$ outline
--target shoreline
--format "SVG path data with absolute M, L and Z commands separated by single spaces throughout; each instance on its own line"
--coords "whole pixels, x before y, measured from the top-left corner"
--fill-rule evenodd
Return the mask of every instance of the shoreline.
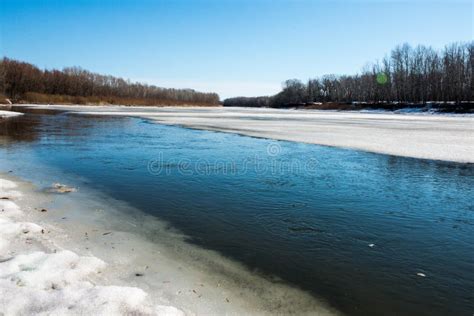
M 1 210 L 0 219 L 0 310 L 8 315 L 19 314 L 47 313 L 60 314 L 125 314 L 130 313 L 141 314 L 184 315 L 184 312 L 172 306 L 153 304 L 145 291 L 136 287 L 105 285 L 96 285 L 100 279 L 99 275 L 107 268 L 107 263 L 97 257 L 80 255 L 73 251 L 65 249 L 56 243 L 53 236 L 59 233 L 60 229 L 51 225 L 42 226 L 30 221 L 32 210 L 23 211 L 19 205 L 24 197 L 25 184 L 19 185 L 15 182 L 6 179 L 3 175 L 0 179 L 0 206 Z M 46 213 L 48 209 L 42 209 L 38 212 Z M 37 213 L 39 208 L 33 208 Z
M 185 242 L 186 237 L 151 216 L 137 213 L 133 208 L 94 193 L 84 187 L 79 187 L 77 192 L 62 194 L 48 192 L 9 174 L 0 174 L 0 203 L 4 211 L 0 213 L 0 251 L 0 309 L 8 314 L 35 313 L 39 312 L 69 314 L 91 313 L 96 314 L 134 313 L 148 315 L 250 314 L 259 315 L 282 314 L 339 315 L 334 309 L 304 292 L 278 281 L 268 280 L 213 252 L 195 247 Z M 148 238 L 139 234 L 148 231 Z
M 24 108 L 60 110 L 83 115 L 105 115 L 138 117 L 148 119 L 160 124 L 175 125 L 189 128 L 238 134 L 247 136 L 305 143 L 350 149 L 396 156 L 464 163 L 474 163 L 474 115 L 454 114 L 450 115 L 434 114 L 359 112 L 350 111 L 346 112 L 315 110 L 290 110 L 243 108 L 169 107 L 86 106 L 28 105 L 16 105 Z

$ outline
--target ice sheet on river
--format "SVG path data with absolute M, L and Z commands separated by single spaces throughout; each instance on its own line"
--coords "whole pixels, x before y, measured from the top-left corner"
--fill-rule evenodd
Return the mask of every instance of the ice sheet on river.
M 85 114 L 134 116 L 148 118 L 164 124 L 179 125 L 192 128 L 235 133 L 250 136 L 309 143 L 347 148 L 392 155 L 428 159 L 474 163 L 474 115 L 403 114 L 389 113 L 346 112 L 307 110 L 295 110 L 211 107 L 136 107 L 114 106 L 39 106 L 54 109 L 68 110 Z

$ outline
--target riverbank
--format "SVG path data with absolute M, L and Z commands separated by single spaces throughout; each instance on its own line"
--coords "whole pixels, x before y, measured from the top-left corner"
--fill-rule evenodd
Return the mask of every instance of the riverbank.
M 189 107 L 191 108 L 168 107 L 85 106 L 62 106 L 22 105 L 24 108 L 53 109 L 81 114 L 102 115 L 131 116 L 147 118 L 162 124 L 178 125 L 191 128 L 233 133 L 249 136 L 346 148 L 398 156 L 466 163 L 474 163 L 474 115 L 413 114 L 379 113 L 308 110 L 282 110 L 276 109 Z
M 185 315 L 175 307 L 154 304 L 142 289 L 135 287 L 100 285 L 100 276 L 108 266 L 105 261 L 93 256 L 84 256 L 63 248 L 56 242 L 59 237 L 67 238 L 67 234 L 58 227 L 45 223 L 41 225 L 29 221 L 34 219 L 33 213 L 45 213 L 49 211 L 44 208 L 25 206 L 24 202 L 31 200 L 31 191 L 26 198 L 23 191 L 28 191 L 27 184 L 18 185 L 10 180 L 0 179 L 0 252 L 0 311 L 6 315 L 29 315 L 41 313 L 52 314 L 94 314 L 98 315 L 115 314 L 144 314 Z M 45 203 L 44 199 L 39 204 Z
M 10 173 L 0 175 L 0 203 L 2 211 L 0 215 L 0 311 L 7 315 L 44 313 L 49 314 L 86 314 L 102 315 L 119 314 L 172 315 L 247 314 L 264 315 L 276 313 L 291 314 L 337 315 L 331 308 L 307 294 L 278 282 L 267 280 L 212 252 L 194 247 L 184 242 L 186 237 L 155 218 L 138 212 L 129 206 L 83 187 L 67 194 L 61 194 L 49 187 L 39 187 L 14 177 Z

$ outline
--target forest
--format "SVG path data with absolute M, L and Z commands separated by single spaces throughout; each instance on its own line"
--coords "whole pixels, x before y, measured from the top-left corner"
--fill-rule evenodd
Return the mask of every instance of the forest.
M 427 104 L 442 105 L 463 110 L 473 110 L 473 82 L 474 42 L 450 44 L 440 51 L 423 45 L 412 47 L 407 44 L 399 45 L 380 61 L 366 65 L 360 73 L 353 75 L 326 75 L 303 82 L 297 79 L 291 79 L 284 82 L 280 92 L 272 96 L 230 98 L 223 101 L 223 106 L 266 107 L 300 107 L 328 109 L 347 109 L 371 107 L 391 109 L 405 107 L 419 107 Z M 134 82 L 113 76 L 94 73 L 78 67 L 65 68 L 61 70 L 40 69 L 34 65 L 4 57 L 0 62 L 0 99 L 7 98 L 16 103 L 91 104 L 156 105 L 220 105 L 219 96 L 215 93 L 204 93 L 189 89 L 179 89 L 165 88 Z
M 0 62 L 0 99 L 8 98 L 15 103 L 27 102 L 32 103 L 77 104 L 111 104 L 134 105 L 219 105 L 219 96 L 215 93 L 204 93 L 195 91 L 191 89 L 177 89 L 165 88 L 134 82 L 111 76 L 94 73 L 77 67 L 65 68 L 61 70 L 43 70 L 29 63 L 14 60 L 4 57 Z
M 366 107 L 399 108 L 409 106 L 423 106 L 427 104 L 443 105 L 451 107 L 472 108 L 474 84 L 473 79 L 474 43 L 453 43 L 440 50 L 420 45 L 415 47 L 405 44 L 395 47 L 390 54 L 381 60 L 366 66 L 358 75 L 327 75 L 309 80 L 305 83 L 297 79 L 288 80 L 283 83 L 282 91 L 273 96 L 251 97 L 237 97 L 224 100 L 224 106 L 277 107 L 293 107 L 297 106 L 317 108 L 331 108 L 348 109 L 352 107 Z

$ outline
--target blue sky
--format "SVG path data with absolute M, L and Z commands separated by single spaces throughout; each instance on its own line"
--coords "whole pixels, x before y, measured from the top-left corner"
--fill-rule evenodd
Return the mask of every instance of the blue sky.
M 318 1 L 302 0 L 244 0 L 90 1 L 47 1 L 0 0 L 0 55 L 33 63 L 42 68 L 62 68 L 66 66 L 80 66 L 91 71 L 123 77 L 167 87 L 188 87 L 203 91 L 219 92 L 221 98 L 240 95 L 264 95 L 276 93 L 284 80 L 292 78 L 306 79 L 325 74 L 357 73 L 365 64 L 382 58 L 399 43 L 422 44 L 440 48 L 453 41 L 473 41 L 473 1 L 440 1 L 418 0 L 395 1 L 377 0 Z

